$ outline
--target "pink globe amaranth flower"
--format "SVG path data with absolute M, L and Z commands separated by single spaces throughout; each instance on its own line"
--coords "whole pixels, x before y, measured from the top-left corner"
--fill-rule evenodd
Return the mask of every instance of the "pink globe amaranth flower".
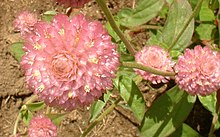
M 92 0 L 56 0 L 57 2 L 65 5 L 66 6 L 72 7 L 75 8 L 80 8 L 84 6 L 84 4 L 88 3 L 88 2 Z
M 31 137 L 57 137 L 57 128 L 50 119 L 42 115 L 38 115 L 34 117 L 33 117 L 30 122 L 29 124 L 28 131 L 28 136 Z
M 220 87 L 220 55 L 217 51 L 212 51 L 209 47 L 205 47 L 203 48 L 199 45 L 194 48 L 194 50 L 186 49 L 183 55 L 178 57 L 178 62 L 174 68 L 177 75 L 175 76 L 175 80 L 179 87 L 187 92 L 192 95 L 201 95 L 203 96 L 208 95 L 215 91 L 217 91 Z
M 116 46 L 111 42 L 111 38 L 103 27 L 101 23 L 95 21 L 93 22 L 87 21 L 83 15 L 79 14 L 70 19 L 66 15 L 58 14 L 54 18 L 51 24 L 44 22 L 35 23 L 35 31 L 36 35 L 30 35 L 26 38 L 26 42 L 24 48 L 27 54 L 23 56 L 21 63 L 22 67 L 25 71 L 26 80 L 29 88 L 50 106 L 55 106 L 70 110 L 80 107 L 86 106 L 92 103 L 95 99 L 99 98 L 106 89 L 112 89 L 113 85 L 111 79 L 115 77 L 115 73 L 119 65 L 119 56 L 116 51 Z
M 33 13 L 26 11 L 24 11 L 20 13 L 16 16 L 16 18 L 13 23 L 13 25 L 16 31 L 20 31 L 21 35 L 25 35 L 27 33 L 31 33 L 32 30 L 33 32 L 33 27 L 36 22 L 37 24 L 38 19 L 37 15 Z
M 173 69 L 174 63 L 170 57 L 169 56 L 168 52 L 166 51 L 162 48 L 158 46 L 145 46 L 143 49 L 135 54 L 135 61 L 145 66 L 151 67 L 162 71 L 173 72 Z M 140 75 L 146 80 L 148 80 L 155 84 L 163 82 L 161 83 L 167 83 L 170 78 L 171 77 L 166 76 L 162 76 L 150 73 L 142 70 L 136 69 L 135 68 L 135 72 Z

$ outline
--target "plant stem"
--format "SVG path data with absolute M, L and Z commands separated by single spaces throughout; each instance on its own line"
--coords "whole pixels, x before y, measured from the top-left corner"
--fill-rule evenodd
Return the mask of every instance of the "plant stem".
M 166 72 L 162 71 L 149 67 L 143 65 L 138 63 L 132 62 L 122 62 L 122 65 L 125 67 L 131 68 L 135 68 L 143 70 L 157 75 L 166 76 L 175 76 L 175 73 L 173 72 Z
M 199 2 L 197 2 L 197 4 L 192 14 L 185 24 L 184 25 L 182 29 L 178 34 L 177 36 L 171 44 L 169 48 L 168 49 L 169 53 L 171 50 L 175 45 L 186 29 L 192 20 L 195 16 L 202 4 L 203 0 L 199 0 Z
M 16 135 L 17 134 L 17 130 L 18 124 L 20 120 L 21 116 L 21 111 L 27 109 L 26 107 L 26 103 L 27 104 L 31 103 L 37 100 L 38 96 L 36 95 L 32 95 L 31 97 L 21 108 L 15 122 L 13 131 L 13 135 Z
M 218 121 L 218 118 L 220 106 L 220 90 L 218 90 L 217 92 L 216 99 L 217 97 L 216 108 L 216 112 L 215 112 L 213 117 L 212 122 L 208 136 L 209 137 L 214 137 L 215 135 L 214 136 L 215 126 Z
M 92 122 L 88 128 L 82 133 L 80 137 L 85 137 L 98 123 L 103 120 L 103 118 L 111 112 L 113 111 L 113 110 L 120 101 L 122 99 L 120 98 L 118 99 L 109 107 L 96 119 Z
M 108 20 L 110 24 L 113 29 L 124 43 L 125 44 L 127 48 L 130 53 L 130 54 L 134 55 L 135 54 L 135 50 L 131 44 L 126 38 L 123 33 L 118 26 L 115 21 L 113 16 L 107 6 L 105 0 L 96 0 L 96 1 L 99 5 L 106 16 L 106 17 Z

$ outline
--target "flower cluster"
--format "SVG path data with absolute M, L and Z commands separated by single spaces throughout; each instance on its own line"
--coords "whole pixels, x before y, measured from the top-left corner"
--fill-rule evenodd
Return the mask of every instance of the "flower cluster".
M 31 137 L 57 137 L 57 128 L 52 122 L 50 119 L 42 115 L 38 115 L 34 117 L 33 117 L 30 122 L 29 125 L 28 132 L 28 136 Z
M 141 51 L 137 52 L 135 56 L 135 60 L 136 62 L 141 64 L 145 66 L 151 67 L 155 69 L 161 70 L 162 71 L 173 72 L 173 69 L 174 63 L 170 57 L 169 56 L 168 52 L 167 52 L 162 48 L 158 46 L 145 46 Z M 143 70 L 135 69 L 136 73 L 142 76 L 145 80 L 149 80 L 150 81 L 154 84 L 161 83 L 161 82 L 164 83 L 169 82 L 167 81 L 171 78 L 167 76 L 162 76 L 154 74 L 144 71 Z
M 24 12 L 19 13 L 17 17 L 16 15 L 16 18 L 13 23 L 13 25 L 16 31 L 20 31 L 20 32 L 22 36 L 26 34 L 27 33 L 31 33 L 29 32 L 33 31 L 33 27 L 36 22 L 37 24 L 38 19 L 37 14 L 31 13 L 27 11 L 22 11 Z
M 54 17 L 52 23 L 42 22 L 35 23 L 34 29 L 34 33 L 25 37 L 26 42 L 24 48 L 27 54 L 22 57 L 21 65 L 25 73 L 27 83 L 30 89 L 49 105 L 52 106 L 59 107 L 70 110 L 91 104 L 94 100 L 100 97 L 105 90 L 112 89 L 112 80 L 115 76 L 115 73 L 119 65 L 119 56 L 116 51 L 116 46 L 111 42 L 111 38 L 103 27 L 101 23 L 95 21 L 93 22 L 87 21 L 85 17 L 81 14 L 75 15 L 71 20 L 67 15 L 59 14 Z
M 84 6 L 84 4 L 88 3 L 90 0 L 55 0 L 58 2 L 65 5 L 65 6 L 69 6 L 75 8 L 80 8 Z
M 195 50 L 186 49 L 183 55 L 178 57 L 178 62 L 175 67 L 175 71 L 177 74 L 175 79 L 180 88 L 188 92 L 189 94 L 194 95 L 198 94 L 201 95 L 208 95 L 215 91 L 217 91 L 220 87 L 220 55 L 217 51 L 213 51 L 208 47 L 206 47 L 202 48 L 201 46 L 197 46 L 193 49 Z

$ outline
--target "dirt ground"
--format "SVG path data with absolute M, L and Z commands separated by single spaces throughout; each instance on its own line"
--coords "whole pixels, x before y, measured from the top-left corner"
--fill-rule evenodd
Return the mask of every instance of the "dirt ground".
M 19 110 L 22 105 L 32 94 L 31 92 L 27 90 L 24 83 L 24 79 L 23 74 L 20 68 L 19 64 L 11 54 L 10 51 L 10 44 L 14 42 L 19 41 L 19 35 L 14 32 L 12 25 L 13 20 L 14 20 L 17 13 L 24 10 L 28 10 L 36 13 L 40 15 L 46 11 L 51 10 L 55 10 L 59 12 L 64 12 L 65 8 L 61 6 L 56 4 L 53 0 L 1 0 L 0 5 L 0 71 L 0 133 L 0 137 L 8 137 L 12 135 L 14 123 L 17 116 Z M 120 114 L 115 110 L 109 115 L 90 133 L 89 137 L 99 137 L 103 136 L 110 137 L 133 137 L 138 136 L 137 127 L 125 117 Z M 89 112 L 88 110 L 75 110 L 68 115 L 63 121 L 59 129 L 58 136 L 69 137 L 78 137 L 84 129 L 88 126 Z M 94 1 L 91 1 L 81 10 L 86 14 L 92 18 L 98 20 L 104 20 L 103 15 Z M 115 13 L 124 5 L 130 5 L 124 0 L 119 1 L 115 0 L 108 3 L 110 9 Z M 22 125 L 18 130 L 21 134 L 26 132 L 27 129 Z

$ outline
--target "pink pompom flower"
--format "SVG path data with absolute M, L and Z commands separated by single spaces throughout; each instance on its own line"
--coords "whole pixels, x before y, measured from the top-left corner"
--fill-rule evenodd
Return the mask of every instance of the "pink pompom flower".
M 220 55 L 217 51 L 212 51 L 209 47 L 205 47 L 203 48 L 199 45 L 194 48 L 194 50 L 186 49 L 183 55 L 178 58 L 178 62 L 175 67 L 175 72 L 178 74 L 175 76 L 175 80 L 179 87 L 187 92 L 192 95 L 201 95 L 203 96 L 211 94 L 211 93 L 220 89 Z
M 18 31 L 22 34 L 20 35 L 25 35 L 27 33 L 31 33 L 29 32 L 33 31 L 33 27 L 36 22 L 37 24 L 38 19 L 37 14 L 26 11 L 22 11 L 24 12 L 19 13 L 16 17 L 13 23 L 13 25 L 16 31 Z
M 34 117 L 33 117 L 30 122 L 29 124 L 28 131 L 28 136 L 31 137 L 57 137 L 57 127 L 54 125 L 50 119 L 42 115 L 38 115 Z
M 90 0 L 56 0 L 57 2 L 65 5 L 66 6 L 67 6 L 75 8 L 80 8 L 84 6 L 84 4 L 88 3 Z
M 119 65 L 119 56 L 116 50 L 116 45 L 111 42 L 111 38 L 102 26 L 102 24 L 96 21 L 90 22 L 81 14 L 75 15 L 71 20 L 67 15 L 57 14 L 51 23 L 41 22 L 35 24 L 35 35 L 28 35 L 24 48 L 27 54 L 22 57 L 21 65 L 25 72 L 27 84 L 29 88 L 50 106 L 59 107 L 70 110 L 81 107 L 90 105 L 94 100 L 99 98 L 105 90 L 112 89 L 113 87 L 112 80 L 115 76 L 115 73 Z
M 135 61 L 145 66 L 151 67 L 162 71 L 173 72 L 173 69 L 174 63 L 170 57 L 169 56 L 168 52 L 166 51 L 162 48 L 158 46 L 145 46 L 143 49 L 135 54 Z M 146 80 L 148 80 L 155 84 L 163 82 L 161 83 L 167 83 L 170 78 L 171 77 L 166 76 L 162 76 L 150 73 L 142 70 L 136 69 L 135 68 L 135 72 L 140 75 Z

